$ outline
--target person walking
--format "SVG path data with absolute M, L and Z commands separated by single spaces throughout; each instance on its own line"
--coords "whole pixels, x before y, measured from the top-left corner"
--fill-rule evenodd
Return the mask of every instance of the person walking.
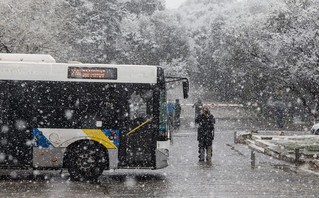
M 197 117 L 198 117 L 203 106 L 203 104 L 200 98 L 197 99 L 199 100 L 195 103 L 194 104 L 192 107 L 194 108 L 195 106 L 195 121 Z M 196 124 L 196 121 L 195 122 Z
M 169 133 L 170 143 L 173 144 L 173 136 L 174 122 L 174 118 L 175 104 L 174 105 L 173 101 L 169 100 L 167 106 L 168 118 L 167 116 L 168 122 L 168 129 Z
M 172 100 L 169 100 L 167 105 L 168 119 L 168 125 L 171 129 L 174 125 L 174 117 L 175 105 Z
M 199 161 L 204 161 L 205 159 L 205 151 L 206 153 L 206 160 L 207 162 L 211 162 L 212 156 L 212 145 L 214 138 L 214 129 L 215 119 L 213 115 L 209 111 L 208 107 L 204 106 L 201 110 L 199 115 L 195 120 L 198 125 L 198 130 L 197 139 L 199 143 L 198 148 L 199 146 Z
M 285 103 L 279 100 L 278 100 L 274 102 L 274 104 L 277 120 L 277 124 L 279 129 L 282 129 L 284 127 L 283 124 L 283 120 L 285 108 L 286 107 Z
M 179 129 L 180 125 L 180 120 L 181 110 L 181 106 L 179 102 L 179 99 L 176 99 L 175 103 L 175 107 L 174 122 L 174 127 L 177 129 Z

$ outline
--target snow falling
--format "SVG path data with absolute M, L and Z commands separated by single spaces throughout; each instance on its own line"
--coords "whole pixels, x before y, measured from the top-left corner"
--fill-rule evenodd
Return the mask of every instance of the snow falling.
M 72 131 L 80 130 L 83 123 L 92 128 L 108 126 L 108 138 L 115 138 L 107 143 L 116 145 L 120 136 L 117 127 L 125 125 L 127 131 L 133 132 L 145 125 L 149 130 L 160 125 L 154 122 L 166 122 L 165 118 L 152 118 L 157 100 L 154 96 L 161 91 L 147 87 L 116 85 L 65 86 L 58 83 L 44 85 L 13 81 L 14 87 L 0 78 L 0 166 L 24 167 L 18 170 L 9 170 L 8 177 L 0 179 L 0 197 L 47 197 L 49 192 L 57 193 L 48 197 L 119 197 L 123 196 L 144 197 L 261 197 L 317 197 L 319 180 L 316 176 L 298 172 L 300 167 L 308 170 L 319 167 L 319 146 L 316 138 L 306 142 L 312 145 L 296 146 L 293 140 L 276 138 L 286 144 L 277 147 L 282 150 L 288 148 L 287 158 L 291 155 L 307 162 L 306 156 L 315 160 L 303 166 L 294 166 L 271 157 L 257 154 L 257 165 L 251 166 L 255 161 L 255 154 L 243 145 L 238 146 L 233 139 L 239 131 L 245 131 L 250 137 L 258 128 L 266 131 L 260 135 L 269 135 L 269 131 L 278 131 L 278 137 L 285 133 L 291 136 L 319 134 L 319 119 L 319 43 L 318 20 L 319 0 L 184 0 L 178 5 L 171 4 L 172 0 L 27 0 L 21 1 L 5 0 L 0 2 L 0 53 L 35 54 L 50 54 L 59 63 L 80 63 L 122 65 L 154 65 L 163 67 L 166 77 L 186 77 L 190 83 L 190 97 L 187 101 L 182 99 L 181 83 L 167 83 L 167 100 L 181 99 L 182 107 L 181 127 L 172 135 L 169 165 L 167 169 L 150 172 L 143 170 L 104 171 L 98 167 L 89 173 L 99 172 L 103 176 L 97 181 L 87 181 L 82 178 L 79 183 L 73 182 L 72 174 L 76 175 L 77 171 L 69 167 L 77 165 L 86 170 L 96 162 L 106 166 L 108 153 L 99 147 L 83 143 L 72 147 L 76 154 L 60 154 L 67 149 L 52 152 L 53 142 L 62 146 L 66 142 L 57 131 L 46 138 L 41 131 L 33 131 L 32 124 L 36 123 L 43 128 L 62 128 L 66 126 Z M 213 148 L 213 164 L 198 164 L 198 158 L 196 135 L 197 125 L 194 121 L 194 110 L 191 105 L 199 98 L 209 104 L 216 119 L 216 138 Z M 63 169 L 60 173 L 42 173 L 32 161 L 33 152 L 32 147 L 39 141 L 47 146 L 48 150 L 41 150 L 35 155 L 55 154 L 60 157 L 46 159 L 50 166 L 61 159 L 77 159 L 73 164 L 68 164 L 69 174 Z M 127 163 L 135 163 L 134 159 L 145 164 L 155 158 L 152 154 L 144 155 L 149 147 L 136 143 L 129 136 L 125 142 L 135 146 L 125 148 L 128 158 Z M 211 105 L 215 104 L 242 104 L 230 110 Z M 164 100 L 160 111 L 163 116 L 166 112 Z M 143 133 L 151 145 L 153 137 Z M 0 72 L 11 72 L 10 68 L 0 68 Z M 18 133 L 19 142 L 12 134 L 15 129 Z M 297 150 L 301 152 L 301 157 L 290 153 Z M 118 96 L 128 99 L 118 102 Z M 70 92 L 77 93 L 76 97 L 69 96 Z M 122 118 L 118 119 L 119 112 L 124 112 Z M 18 160 L 16 156 L 23 156 L 24 160 Z M 23 170 L 31 170 L 31 174 L 26 174 Z M 304 144 L 304 137 L 297 139 Z M 76 132 L 85 136 L 84 131 Z M 8 109 L 14 109 L 12 115 Z M 26 109 L 35 110 L 30 113 Z

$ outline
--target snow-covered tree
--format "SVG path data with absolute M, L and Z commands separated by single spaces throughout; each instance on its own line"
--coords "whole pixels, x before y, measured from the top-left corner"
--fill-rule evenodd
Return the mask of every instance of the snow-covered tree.
M 0 14 L 1 18 L 0 23 L 0 51 L 7 53 L 48 53 L 60 60 L 65 60 L 69 54 L 65 53 L 70 49 L 70 38 L 68 35 L 68 31 L 72 31 L 74 29 L 71 21 L 65 19 L 70 17 L 73 13 L 68 4 L 62 0 L 52 1 L 44 0 L 20 1 L 6 0 L 0 2 Z
M 180 16 L 178 14 L 167 11 L 158 11 L 150 16 L 145 15 L 143 16 L 132 14 L 123 19 L 121 26 L 122 37 L 118 39 L 117 46 L 119 52 L 119 57 L 118 62 L 134 64 L 139 64 L 162 65 L 167 68 L 174 67 L 171 71 L 178 71 L 183 68 L 185 74 L 188 69 L 180 66 L 183 65 L 188 65 L 190 49 L 189 38 Z
M 201 0 L 189 1 L 182 7 L 190 26 L 195 44 L 194 49 L 196 54 L 198 65 L 195 66 L 199 72 L 196 76 L 198 83 L 207 87 L 226 100 L 233 100 L 251 103 L 257 101 L 264 106 L 271 97 L 279 97 L 286 99 L 293 108 L 295 103 L 302 103 L 314 116 L 318 118 L 318 97 L 317 70 L 318 62 L 317 49 L 318 9 L 318 1 L 302 0 L 298 1 L 292 0 L 272 1 L 248 0 L 233 2 L 212 2 Z

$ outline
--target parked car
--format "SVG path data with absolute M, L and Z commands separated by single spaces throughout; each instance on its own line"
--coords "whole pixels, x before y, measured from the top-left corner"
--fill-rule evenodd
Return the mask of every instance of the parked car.
M 315 124 L 314 124 L 311 129 L 311 134 L 318 135 L 319 135 L 319 123 Z

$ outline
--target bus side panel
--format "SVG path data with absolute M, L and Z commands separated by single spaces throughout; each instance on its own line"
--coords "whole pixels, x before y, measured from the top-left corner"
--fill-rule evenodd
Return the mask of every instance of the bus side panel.
M 46 128 L 35 128 L 33 131 L 34 138 L 33 143 L 33 167 L 50 168 L 48 167 L 54 168 L 63 167 L 64 161 L 63 163 L 65 152 L 69 146 L 75 143 L 88 140 L 89 141 L 94 141 L 100 144 L 105 147 L 108 151 L 110 162 L 110 168 L 116 168 L 117 164 L 117 150 L 119 144 L 118 137 L 119 131 L 110 129 L 106 130 L 96 129 L 72 129 Z
M 32 128 L 29 126 L 32 121 L 32 108 L 30 100 L 32 96 L 28 90 L 26 83 L 20 82 L 11 82 L 9 83 L 2 81 L 0 86 L 1 107 L 1 133 L 0 137 L 1 141 L 0 146 L 0 166 L 30 166 L 32 162 Z
M 141 127 L 136 133 L 133 133 L 126 137 L 126 157 L 124 163 L 124 167 L 126 166 L 132 168 L 153 168 L 155 167 L 154 160 L 155 152 L 154 148 L 152 144 L 153 143 L 152 136 L 154 132 L 154 130 L 150 128 L 145 127 Z
M 33 167 L 38 168 L 48 167 L 49 168 L 58 168 L 62 167 L 64 155 L 66 148 L 48 148 L 36 147 L 34 148 L 33 149 Z

